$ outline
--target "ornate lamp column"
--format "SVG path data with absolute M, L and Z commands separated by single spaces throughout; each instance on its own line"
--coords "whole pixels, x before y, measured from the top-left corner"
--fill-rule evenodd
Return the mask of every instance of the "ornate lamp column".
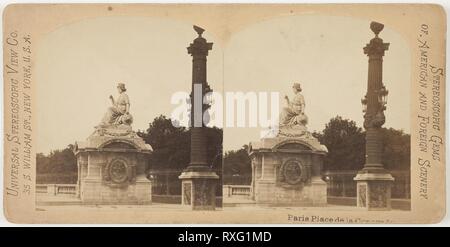
M 217 181 L 219 177 L 207 164 L 207 151 L 206 128 L 203 123 L 203 114 L 209 106 L 203 103 L 203 98 L 206 93 L 210 91 L 209 85 L 207 83 L 207 59 L 208 51 L 212 49 L 213 43 L 209 43 L 202 37 L 203 29 L 194 25 L 194 30 L 197 32 L 198 36 L 188 48 L 188 53 L 192 55 L 193 59 L 191 103 L 191 143 L 190 164 L 179 177 L 182 181 L 182 205 L 190 205 L 193 210 L 215 210 L 215 194 Z
M 391 184 L 394 179 L 389 172 L 384 167 L 381 160 L 383 149 L 382 143 L 381 128 L 385 121 L 385 117 L 384 112 L 386 108 L 386 99 L 388 92 L 382 82 L 382 64 L 385 51 L 388 50 L 389 43 L 383 43 L 383 40 L 377 36 L 383 30 L 384 25 L 373 21 L 370 26 L 371 30 L 375 33 L 375 37 L 364 48 L 364 54 L 367 54 L 369 58 L 368 75 L 368 84 L 367 93 L 362 100 L 364 108 L 364 127 L 366 130 L 366 161 L 363 169 L 359 171 L 354 180 L 357 180 L 357 206 L 371 210 L 390 210 L 391 206 L 390 200 L 391 192 Z

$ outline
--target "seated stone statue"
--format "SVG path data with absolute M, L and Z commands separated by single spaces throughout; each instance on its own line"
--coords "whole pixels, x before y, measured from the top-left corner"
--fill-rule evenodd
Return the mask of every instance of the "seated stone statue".
M 126 92 L 125 84 L 119 82 L 117 87 L 119 95 L 115 101 L 114 96 L 110 96 L 111 102 L 112 102 L 112 106 L 108 108 L 108 109 L 103 118 L 100 124 L 100 126 L 104 127 L 122 125 L 131 125 L 133 120 L 132 116 L 129 112 L 130 106 L 130 102 L 128 96 L 125 92 Z
M 306 126 L 308 122 L 308 119 L 304 111 L 305 109 L 305 101 L 303 96 L 301 93 L 302 89 L 300 83 L 293 83 L 293 88 L 294 96 L 291 101 L 288 96 L 284 96 L 288 105 L 282 109 L 280 116 L 279 131 L 279 135 L 282 136 L 298 137 L 301 136 L 310 136 L 310 134 L 307 130 Z
M 306 126 L 308 121 L 307 117 L 304 112 L 305 107 L 305 103 L 303 95 L 301 93 L 302 89 L 300 83 L 293 83 L 293 89 L 295 96 L 291 101 L 288 96 L 284 96 L 287 102 L 287 107 L 283 108 L 280 121 L 280 126 L 286 126 L 301 125 Z

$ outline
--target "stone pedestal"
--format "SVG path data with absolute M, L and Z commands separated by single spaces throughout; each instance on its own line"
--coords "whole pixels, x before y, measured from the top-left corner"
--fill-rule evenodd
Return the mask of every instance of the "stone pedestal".
M 327 152 L 326 146 L 320 144 L 317 139 L 309 135 L 299 137 L 285 137 L 265 138 L 258 142 L 254 142 L 250 143 L 249 150 L 252 166 L 252 198 L 258 204 L 264 204 L 278 206 L 324 206 L 327 202 L 327 187 L 326 182 L 321 179 L 321 171 L 323 164 L 323 159 Z
M 383 169 L 375 170 L 366 170 L 362 169 L 357 175 L 354 179 L 357 183 L 357 207 L 363 208 L 367 210 L 373 211 L 380 210 L 391 210 L 391 189 L 392 183 L 394 179 L 390 173 Z
M 216 191 L 216 187 L 219 177 L 215 172 L 206 170 L 198 170 L 200 171 L 190 170 L 188 167 L 179 177 L 182 181 L 182 205 L 188 206 L 193 210 L 215 210 Z
M 82 202 L 88 204 L 147 204 L 151 203 L 151 191 L 152 185 L 151 181 L 146 178 L 145 173 L 147 161 L 147 155 L 152 151 L 151 146 L 147 144 L 131 130 L 131 126 L 119 126 L 121 125 L 104 128 L 97 128 L 93 134 L 84 142 L 76 143 L 74 151 L 77 159 L 78 167 L 78 184 L 79 190 L 78 194 Z

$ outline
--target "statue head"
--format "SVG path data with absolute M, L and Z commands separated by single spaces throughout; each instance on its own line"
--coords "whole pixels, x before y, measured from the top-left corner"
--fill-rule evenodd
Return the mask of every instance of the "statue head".
M 295 93 L 296 92 L 301 92 L 302 91 L 301 84 L 299 83 L 294 83 L 292 87 Z
M 125 92 L 126 91 L 125 84 L 123 83 L 118 83 L 117 87 L 120 93 L 121 92 Z

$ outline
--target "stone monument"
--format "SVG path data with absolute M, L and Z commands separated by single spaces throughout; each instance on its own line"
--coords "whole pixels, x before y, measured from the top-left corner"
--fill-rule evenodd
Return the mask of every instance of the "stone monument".
M 386 97 L 388 93 L 382 81 L 382 64 L 385 51 L 388 50 L 389 43 L 383 43 L 383 40 L 377 36 L 383 30 L 384 25 L 373 21 L 370 25 L 371 30 L 375 33 L 375 37 L 364 48 L 364 54 L 368 54 L 369 59 L 367 95 L 361 100 L 364 107 L 364 127 L 366 130 L 366 161 L 364 167 L 353 180 L 357 180 L 357 206 L 369 210 L 390 210 L 391 206 L 390 202 L 391 190 L 391 185 L 394 179 L 390 173 L 385 169 L 381 161 L 381 156 L 383 151 L 382 142 L 381 128 L 385 121 L 384 111 L 386 108 Z
M 202 36 L 204 29 L 194 25 L 194 30 L 197 32 L 198 36 L 188 48 L 188 53 L 192 55 L 193 59 L 191 103 L 191 142 L 190 163 L 179 177 L 182 181 L 182 205 L 188 205 L 194 210 L 215 210 L 216 187 L 219 177 L 208 165 L 207 160 L 207 149 L 206 128 L 203 122 L 203 113 L 210 106 L 203 104 L 203 98 L 205 94 L 211 91 L 207 81 L 206 63 L 207 59 L 208 51 L 212 49 L 213 43 L 209 43 Z
M 74 152 L 77 159 L 78 171 L 78 194 L 82 202 L 88 204 L 148 204 L 152 202 L 151 191 L 152 185 L 151 181 L 146 178 L 147 155 L 151 153 L 152 149 L 150 145 L 145 143 L 132 129 L 131 126 L 133 119 L 129 112 L 130 104 L 125 87 L 124 83 L 119 83 L 117 87 L 119 92 L 119 96 L 116 100 L 111 96 L 112 105 L 107 111 L 100 124 L 95 127 L 95 131 L 83 142 L 77 142 L 74 148 Z
M 327 204 L 327 187 L 326 182 L 322 180 L 321 173 L 324 156 L 328 153 L 327 148 L 311 135 L 307 128 L 308 119 L 304 111 L 305 107 L 305 101 L 301 93 L 302 89 L 300 84 L 294 82 L 293 89 L 295 95 L 291 101 L 286 95 L 287 106 L 281 111 L 279 129 L 277 136 L 268 138 L 263 138 L 259 141 L 250 143 L 249 148 L 249 155 L 251 159 L 252 169 L 252 199 L 258 204 L 264 204 L 278 206 L 286 205 L 297 206 L 322 206 Z

